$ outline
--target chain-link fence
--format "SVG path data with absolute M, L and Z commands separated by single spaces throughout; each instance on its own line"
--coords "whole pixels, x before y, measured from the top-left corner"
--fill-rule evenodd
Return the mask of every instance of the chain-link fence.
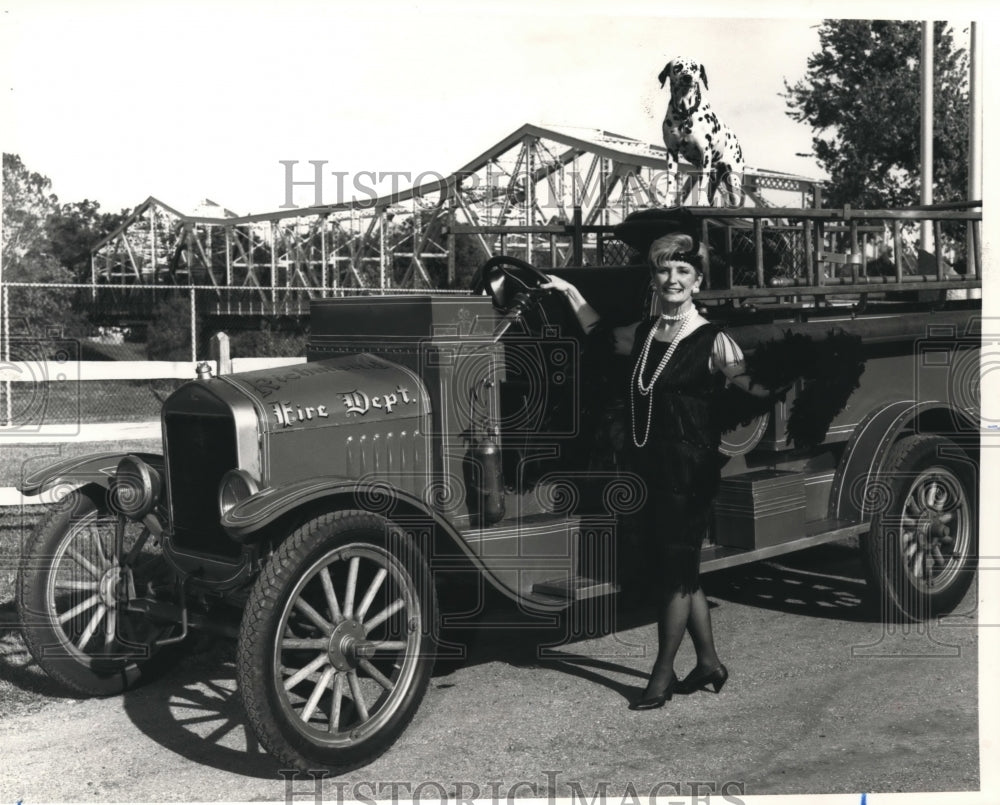
M 184 381 L 184 375 L 195 376 L 193 365 L 128 361 L 93 360 L 95 343 L 85 339 L 42 334 L 37 336 L 18 335 L 10 338 L 5 345 L 5 359 L 0 364 L 0 425 L 23 434 L 40 433 L 57 425 L 58 434 L 72 435 L 80 425 L 103 423 L 146 422 L 158 419 L 162 401 Z
M 6 422 L 34 422 L 41 419 L 82 422 L 141 421 L 157 416 L 161 402 L 180 382 L 177 377 L 111 376 L 97 382 L 60 380 L 60 360 L 83 364 L 93 361 L 185 361 L 191 364 L 208 356 L 210 336 L 222 330 L 230 335 L 233 357 L 303 356 L 308 333 L 310 305 L 314 300 L 344 296 L 395 294 L 467 294 L 468 288 L 318 287 L 292 280 L 307 275 L 287 268 L 288 286 L 145 284 L 139 275 L 83 284 L 7 283 L 0 287 L 3 315 L 0 356 L 5 368 L 0 390 L 0 419 Z M 765 289 L 781 293 L 819 293 L 824 286 L 836 286 L 838 294 L 861 290 L 893 283 L 914 290 L 922 284 L 941 294 L 950 285 L 978 285 L 981 278 L 981 213 L 956 206 L 945 209 L 868 212 L 832 210 L 773 211 L 769 219 L 757 211 L 715 211 L 697 218 L 712 253 L 705 289 L 724 294 L 760 296 Z M 472 276 L 488 250 L 525 259 L 543 270 L 565 266 L 620 266 L 644 262 L 645 257 L 615 238 L 611 226 L 564 226 L 536 230 L 484 228 L 481 236 L 468 231 L 466 245 L 449 259 L 463 263 L 455 276 Z

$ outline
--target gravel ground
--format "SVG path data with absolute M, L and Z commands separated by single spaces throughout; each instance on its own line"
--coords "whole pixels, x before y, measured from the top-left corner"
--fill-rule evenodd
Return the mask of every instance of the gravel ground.
M 678 696 L 660 711 L 631 713 L 626 703 L 641 691 L 656 643 L 651 610 L 622 616 L 616 632 L 567 640 L 560 629 L 480 629 L 470 640 L 466 662 L 438 670 L 412 724 L 395 745 L 373 764 L 325 782 L 325 800 L 391 798 L 394 784 L 399 797 L 454 795 L 465 798 L 586 796 L 589 801 L 604 785 L 608 802 L 619 803 L 633 796 L 691 794 L 697 782 L 701 793 L 754 794 L 971 791 L 979 788 L 976 598 L 973 590 L 945 622 L 889 631 L 861 605 L 860 567 L 853 552 L 835 545 L 706 577 L 719 648 L 732 674 L 721 694 Z M 0 644 L 0 672 L 24 698 L 7 704 L 0 732 L 4 752 L 0 788 L 3 801 L 224 801 L 283 800 L 289 793 L 279 767 L 257 745 L 245 723 L 235 689 L 232 643 L 209 640 L 157 680 L 120 697 L 101 700 L 59 697 L 9 633 Z M 291 799 L 315 802 L 313 782 L 301 778 L 291 785 Z M 694 662 L 687 642 L 677 662 L 681 674 Z

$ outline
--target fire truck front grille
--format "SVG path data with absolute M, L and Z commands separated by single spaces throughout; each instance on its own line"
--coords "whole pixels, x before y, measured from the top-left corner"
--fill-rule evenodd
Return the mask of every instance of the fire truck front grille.
M 171 507 L 173 541 L 176 546 L 195 552 L 227 557 L 239 555 L 240 546 L 229 538 L 221 527 L 217 498 L 219 484 L 224 473 L 237 466 L 235 424 L 230 413 L 204 413 L 170 412 L 165 417 L 166 447 L 168 459 L 168 484 Z

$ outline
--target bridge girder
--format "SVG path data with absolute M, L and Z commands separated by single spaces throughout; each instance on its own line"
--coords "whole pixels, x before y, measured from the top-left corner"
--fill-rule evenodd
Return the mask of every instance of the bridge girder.
M 387 196 L 245 216 L 211 217 L 186 215 L 152 197 L 141 203 L 119 228 L 91 250 L 92 282 L 125 306 L 165 286 L 197 288 L 202 306 L 225 313 L 306 313 L 310 297 L 451 287 L 468 267 L 458 265 L 456 237 L 467 238 L 478 261 L 497 253 L 513 253 L 545 267 L 602 262 L 601 247 L 594 235 L 571 237 L 558 230 L 561 224 L 611 225 L 635 210 L 649 206 L 702 205 L 696 172 L 682 163 L 676 176 L 667 176 L 664 147 L 601 131 L 579 131 L 525 125 L 449 176 Z M 806 178 L 748 168 L 744 181 L 749 205 L 768 206 L 774 193 L 794 194 L 796 207 L 818 205 L 819 183 Z M 520 234 L 501 233 L 500 228 L 523 230 Z

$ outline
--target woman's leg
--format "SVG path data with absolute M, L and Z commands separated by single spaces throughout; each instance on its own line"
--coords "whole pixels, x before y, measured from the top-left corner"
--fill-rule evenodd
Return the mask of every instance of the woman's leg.
M 695 558 L 693 566 L 689 569 L 687 582 L 695 588 L 691 594 L 691 601 L 687 629 L 692 638 L 697 660 L 695 672 L 708 671 L 717 668 L 720 664 L 714 641 L 709 605 L 698 580 L 700 562 Z M 691 529 L 690 543 L 698 545 L 699 553 L 701 540 L 708 529 L 710 516 L 709 501 L 706 497 L 689 510 L 687 520 Z M 701 485 L 707 489 L 711 486 L 707 478 Z
M 691 595 L 690 611 L 687 623 L 687 630 L 691 636 L 697 657 L 696 671 L 709 671 L 719 666 L 720 662 L 714 642 L 709 605 L 703 591 L 700 587 Z
M 682 693 L 690 693 L 711 685 L 717 694 L 728 679 L 728 670 L 720 661 L 714 644 L 709 607 L 703 591 L 699 588 L 691 596 L 691 604 L 687 630 L 691 635 L 695 648 L 697 660 L 694 668 L 683 680 L 677 683 L 676 689 Z
M 666 592 L 658 610 L 658 652 L 643 698 L 661 695 L 666 691 L 674 676 L 673 664 L 682 639 L 690 619 L 692 597 L 679 589 L 671 592 Z

